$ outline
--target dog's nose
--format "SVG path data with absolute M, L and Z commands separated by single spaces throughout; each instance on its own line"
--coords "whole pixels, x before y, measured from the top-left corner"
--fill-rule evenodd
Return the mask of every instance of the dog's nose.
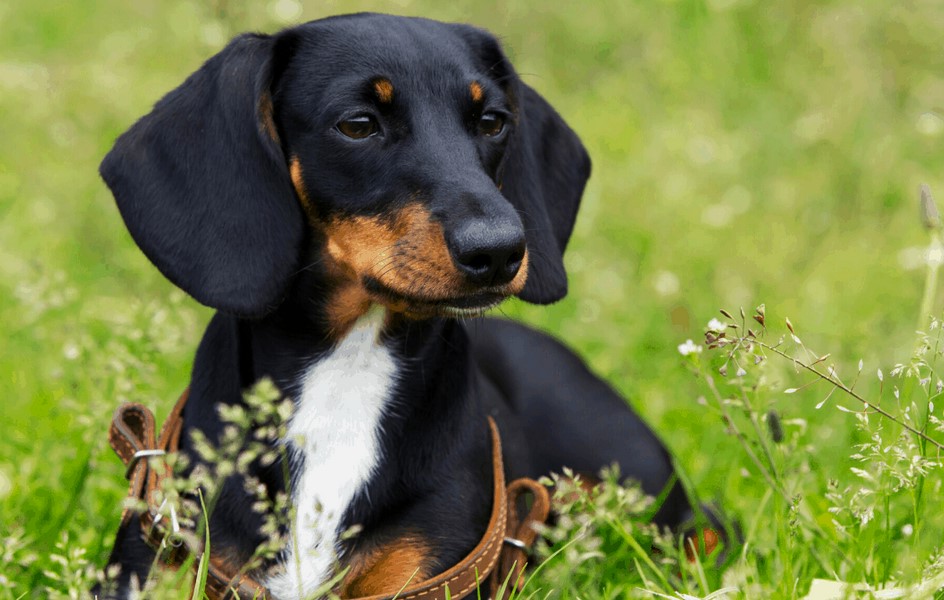
M 448 245 L 455 265 L 471 284 L 484 286 L 505 284 L 514 279 L 520 269 L 525 254 L 526 242 L 523 229 L 519 223 L 498 223 L 482 220 L 471 220 L 452 232 Z

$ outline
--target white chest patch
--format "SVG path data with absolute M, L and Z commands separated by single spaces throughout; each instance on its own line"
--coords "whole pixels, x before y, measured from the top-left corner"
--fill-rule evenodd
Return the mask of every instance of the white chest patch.
M 310 597 L 331 575 L 336 558 L 340 521 L 351 502 L 363 488 L 379 463 L 379 422 L 395 382 L 396 364 L 389 350 L 380 343 L 378 336 L 384 320 L 383 311 L 372 311 L 360 319 L 332 353 L 311 366 L 304 376 L 300 401 L 289 424 L 288 443 L 304 457 L 300 472 L 295 474 L 293 501 L 296 511 L 282 572 L 269 578 L 266 585 L 274 597 L 281 600 Z

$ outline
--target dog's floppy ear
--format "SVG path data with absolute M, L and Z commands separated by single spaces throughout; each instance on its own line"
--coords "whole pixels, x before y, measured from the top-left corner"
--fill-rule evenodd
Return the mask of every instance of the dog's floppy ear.
M 278 305 L 298 267 L 304 235 L 304 220 L 294 193 L 273 120 L 270 90 L 277 56 L 284 53 L 273 36 L 244 35 L 237 38 L 155 105 L 154 109 L 120 137 L 99 168 L 103 178 L 112 191 L 124 220 L 137 244 L 166 277 L 203 304 L 242 316 L 264 315 Z
M 510 91 L 516 104 L 517 122 L 511 136 L 500 176 L 503 194 L 520 212 L 526 232 L 529 260 L 528 279 L 520 297 L 528 302 L 546 304 L 562 299 L 567 294 L 567 279 L 563 261 L 563 254 L 574 225 L 580 200 L 591 169 L 590 158 L 576 134 L 541 96 L 517 77 L 512 70 Z

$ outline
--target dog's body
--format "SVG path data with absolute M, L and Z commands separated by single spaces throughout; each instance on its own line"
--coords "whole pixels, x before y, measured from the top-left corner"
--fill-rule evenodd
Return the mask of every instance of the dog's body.
M 291 543 L 260 577 L 275 598 L 306 596 L 331 577 L 335 556 L 350 569 L 339 590 L 346 596 L 394 593 L 407 581 L 433 576 L 459 561 L 479 541 L 491 511 L 492 464 L 486 415 L 494 417 L 501 432 L 507 477 L 537 477 L 567 466 L 589 475 L 614 462 L 649 492 L 658 495 L 672 478 L 672 466 L 663 446 L 619 397 L 555 340 L 518 325 L 494 319 L 456 320 L 481 313 L 511 294 L 536 303 L 554 302 L 567 292 L 562 256 L 590 166 L 580 141 L 544 100 L 518 79 L 493 37 L 472 27 L 377 15 L 357 15 L 312 22 L 275 35 L 239 37 L 120 138 L 101 168 L 135 240 L 165 275 L 200 301 L 218 309 L 196 355 L 180 450 L 196 461 L 191 432 L 199 429 L 212 443 L 221 436 L 220 406 L 241 403 L 244 390 L 267 376 L 297 405 L 288 432 L 290 482 L 284 480 L 282 464 L 252 469 L 271 495 L 288 487 L 297 510 Z M 228 479 L 210 521 L 212 548 L 232 564 L 244 564 L 262 540 L 261 523 L 240 476 Z M 123 566 L 118 586 L 123 594 L 132 575 L 145 578 L 154 556 L 135 526 L 121 529 L 111 560 Z M 656 516 L 661 523 L 677 525 L 688 514 L 688 503 L 677 485 Z M 339 533 L 356 524 L 363 528 L 355 538 L 342 540 Z

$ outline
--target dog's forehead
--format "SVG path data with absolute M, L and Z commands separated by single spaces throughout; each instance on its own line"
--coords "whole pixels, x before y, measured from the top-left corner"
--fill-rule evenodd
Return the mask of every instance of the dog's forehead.
M 437 77 L 466 78 L 479 74 L 483 69 L 479 59 L 457 26 L 426 19 L 374 14 L 359 14 L 314 21 L 299 27 L 301 38 L 296 58 L 304 64 L 300 67 L 313 78 L 343 79 L 360 76 L 383 76 L 409 81 L 425 79 L 433 75 Z

